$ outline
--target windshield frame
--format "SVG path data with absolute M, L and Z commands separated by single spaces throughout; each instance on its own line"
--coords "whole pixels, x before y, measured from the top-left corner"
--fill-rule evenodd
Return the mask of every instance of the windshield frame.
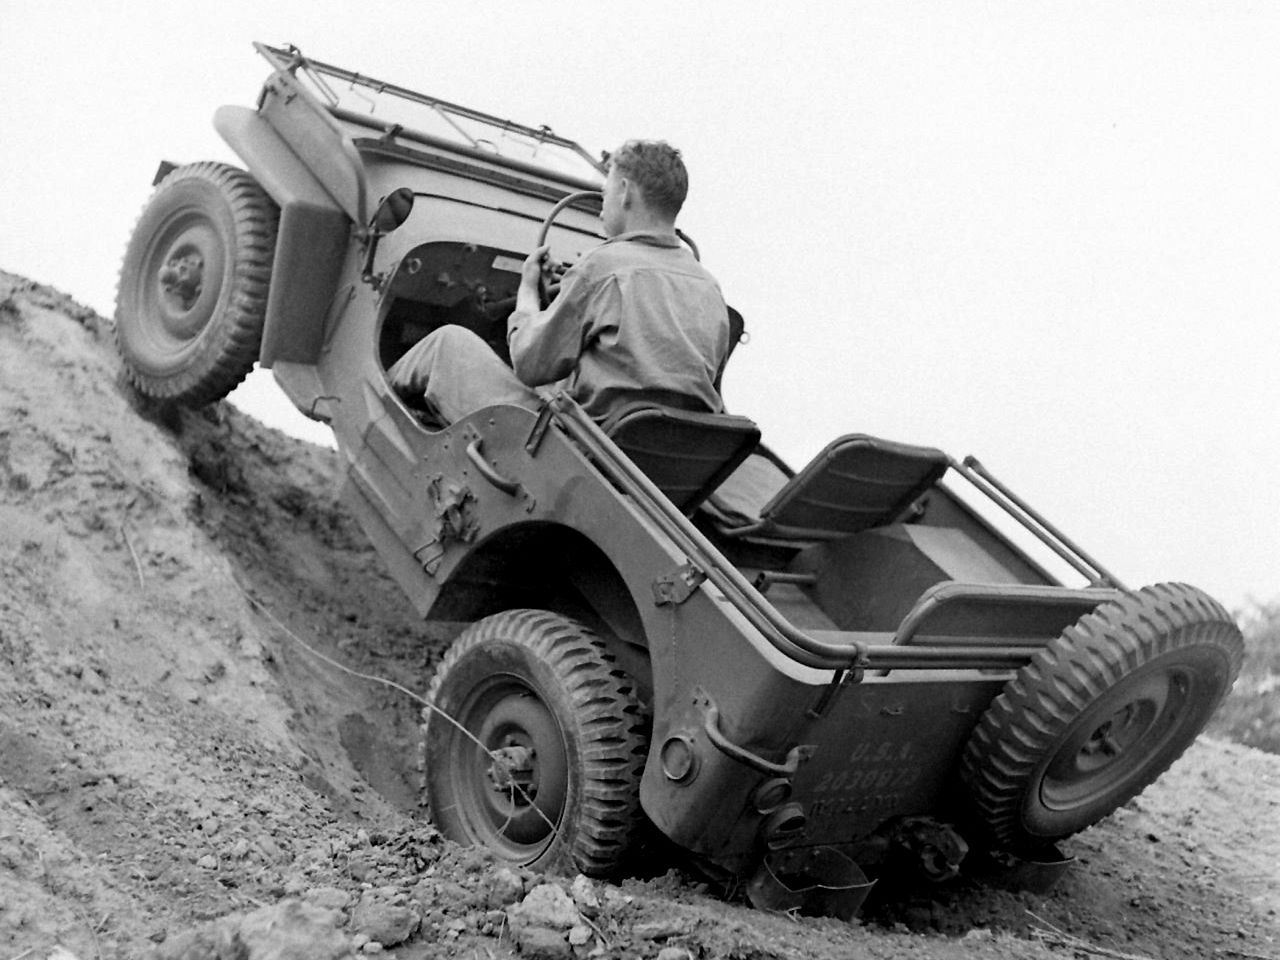
M 474 159 L 553 179 L 580 188 L 599 190 L 606 171 L 603 161 L 594 159 L 579 143 L 557 135 L 548 126 L 531 127 L 310 58 L 292 45 L 283 48 L 255 42 L 253 47 L 278 71 L 291 73 L 335 119 L 380 131 L 389 140 L 397 136 Z M 426 107 L 442 120 L 447 134 L 433 133 L 397 122 L 393 108 L 398 99 L 418 110 Z M 373 105 L 376 98 L 393 106 L 388 116 L 358 112 L 344 105 L 344 98 L 333 89 L 340 83 Z M 497 144 L 514 142 L 514 137 L 533 145 L 532 156 L 504 155 Z M 562 163 L 555 165 L 539 162 L 535 151 L 545 145 Z M 474 132 L 493 132 L 494 139 L 472 136 Z

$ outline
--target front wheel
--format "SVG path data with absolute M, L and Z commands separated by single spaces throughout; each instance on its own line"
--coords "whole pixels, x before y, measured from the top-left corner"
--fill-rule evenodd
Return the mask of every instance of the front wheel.
M 144 396 L 197 407 L 224 397 L 249 373 L 258 356 L 276 238 L 279 209 L 249 174 L 225 164 L 203 162 L 177 167 L 160 182 L 135 227 L 123 260 L 117 294 L 114 337 L 130 383 Z
M 960 773 L 970 792 L 979 827 L 995 845 L 1015 848 L 1041 846 L 1087 828 L 1142 791 L 1173 763 L 1199 734 L 1238 673 L 1243 655 L 1243 639 L 1232 618 L 1216 601 L 1186 584 L 1161 584 L 1110 600 L 1069 628 L 1021 669 L 983 715 L 965 749 Z
M 544 610 L 510 610 L 479 621 L 458 637 L 438 667 L 427 693 L 432 704 L 424 728 L 425 787 L 431 816 L 445 836 L 460 843 L 484 845 L 508 863 L 603 876 L 618 872 L 643 822 L 638 796 L 647 745 L 643 714 L 632 685 L 599 638 L 576 622 Z

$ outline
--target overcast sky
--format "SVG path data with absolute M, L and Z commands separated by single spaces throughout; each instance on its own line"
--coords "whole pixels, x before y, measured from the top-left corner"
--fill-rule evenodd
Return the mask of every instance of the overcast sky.
M 1280 596 L 1280 4 L 1224 2 L 667 3 L 309 2 L 130 3 L 0 0 L 0 267 L 56 286 L 109 315 L 120 256 L 159 161 L 235 160 L 210 124 L 222 103 L 252 105 L 267 70 L 250 41 L 292 42 L 314 57 L 530 124 L 545 123 L 597 152 L 631 136 L 666 138 L 684 150 L 693 185 L 681 222 L 747 321 L 752 340 L 736 353 L 724 383 L 729 407 L 761 422 L 768 442 L 798 467 L 837 434 L 862 432 L 974 454 L 1124 579 L 1136 584 L 1177 578 L 1199 584 L 1232 606 Z M 280 405 L 268 374 L 237 397 L 243 406 L 278 424 Z

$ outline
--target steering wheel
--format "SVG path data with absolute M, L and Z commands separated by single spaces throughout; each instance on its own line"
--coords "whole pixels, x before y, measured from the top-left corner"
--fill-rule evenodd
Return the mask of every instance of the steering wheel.
M 567 195 L 557 202 L 542 222 L 535 247 L 540 248 L 546 243 L 549 231 L 556 218 L 563 209 L 577 201 L 590 198 L 603 199 L 603 195 L 600 191 L 588 190 L 575 192 Z M 548 265 L 544 262 L 541 269 L 538 282 L 538 290 L 540 307 L 544 309 L 550 302 L 548 276 L 550 272 Z
M 603 199 L 603 193 L 595 190 L 586 190 L 568 194 L 555 204 L 541 224 L 535 249 L 542 247 L 546 242 L 552 224 L 563 209 L 577 201 L 590 198 Z M 545 262 L 539 275 L 538 288 L 540 307 L 545 309 L 550 301 L 548 278 L 549 270 Z M 700 260 L 700 252 L 695 242 L 677 227 L 674 234 L 689 247 L 696 260 Z

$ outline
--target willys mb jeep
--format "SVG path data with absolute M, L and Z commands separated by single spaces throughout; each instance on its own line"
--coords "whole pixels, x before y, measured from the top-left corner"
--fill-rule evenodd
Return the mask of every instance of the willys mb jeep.
M 1067 861 L 1054 843 L 1096 822 L 1150 784 L 1193 740 L 1233 681 L 1243 652 L 1239 631 L 1219 603 L 1183 583 L 1130 590 L 979 464 L 930 449 L 851 433 L 832 442 L 799 472 L 772 456 L 751 419 L 670 409 L 641 397 L 598 424 L 562 392 L 546 390 L 540 412 L 495 405 L 444 428 L 390 389 L 386 369 L 416 341 L 443 324 L 462 324 L 502 352 L 523 258 L 547 237 L 556 257 L 571 259 L 598 242 L 602 167 L 574 142 L 307 58 L 296 50 L 257 46 L 272 68 L 255 108 L 222 106 L 213 123 L 249 171 L 217 163 L 164 164 L 123 259 L 114 334 L 130 380 L 144 395 L 191 406 L 221 399 L 256 363 L 269 367 L 298 410 L 331 426 L 345 473 L 345 496 L 387 567 L 425 618 L 470 622 L 433 672 L 424 729 L 425 801 L 442 833 L 514 863 L 604 875 L 632 870 L 637 844 L 663 838 L 764 906 L 851 915 L 874 877 L 909 862 L 938 880 L 971 863 L 1002 864 L 1043 884 Z M 1084 586 L 1066 587 L 1050 570 L 1051 550 Z

